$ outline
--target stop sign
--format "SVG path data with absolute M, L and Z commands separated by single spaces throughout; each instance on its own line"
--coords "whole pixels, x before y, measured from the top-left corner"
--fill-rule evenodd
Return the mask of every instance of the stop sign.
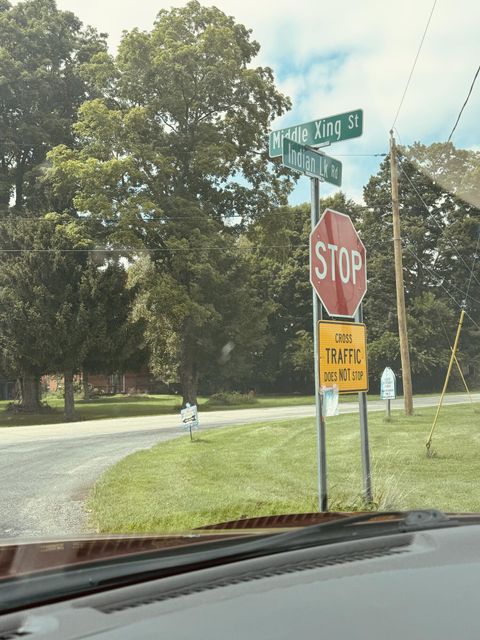
M 353 225 L 349 216 L 326 208 L 310 236 L 310 280 L 329 316 L 350 317 L 354 316 L 366 292 L 367 287 L 366 272 L 366 250 Z

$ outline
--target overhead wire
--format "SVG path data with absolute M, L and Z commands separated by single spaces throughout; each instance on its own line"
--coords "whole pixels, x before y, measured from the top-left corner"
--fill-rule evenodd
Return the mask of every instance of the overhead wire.
M 430 275 L 437 279 L 437 286 L 440 286 L 460 310 L 464 310 L 466 315 L 471 321 L 474 325 L 480 329 L 480 325 L 471 317 L 467 311 L 465 311 L 464 307 L 450 292 L 440 280 L 440 277 L 421 260 L 414 251 L 409 246 L 405 247 L 408 252 L 412 254 L 415 259 L 422 265 L 424 269 L 430 273 Z M 464 293 L 461 290 L 460 293 Z
M 407 81 L 406 85 L 404 90 L 396 113 L 392 124 L 391 129 L 394 129 L 397 120 L 403 104 L 406 95 L 421 51 L 432 17 L 438 0 L 434 0 L 423 34 L 420 43 L 409 75 Z
M 413 251 L 408 244 L 404 237 L 403 242 L 404 246 L 411 254 L 415 256 L 416 260 L 420 263 L 425 270 L 429 271 L 429 273 L 434 275 L 437 280 L 442 280 L 442 277 L 435 272 L 434 267 L 428 267 Z M 468 297 L 473 302 L 480 305 L 480 300 L 470 295 L 467 295 L 466 291 L 457 286 L 455 286 L 456 291 L 464 295 L 464 302 L 463 306 L 465 305 Z M 445 290 L 444 284 L 443 286 L 444 290 Z
M 44 249 L 24 248 L 10 249 L 0 248 L 0 253 L 107 253 L 139 253 L 146 253 L 165 252 L 169 253 L 186 252 L 213 251 L 219 251 L 226 252 L 230 251 L 224 247 L 216 247 L 212 246 L 200 247 L 187 247 L 167 248 L 163 247 L 155 248 L 102 248 L 68 249 L 54 248 Z M 261 249 L 285 249 L 285 245 L 262 245 Z M 303 244 L 293 245 L 288 247 L 289 249 L 304 248 Z M 236 250 L 242 250 L 251 251 L 251 247 L 241 247 L 237 246 Z
M 424 207 L 429 214 L 432 214 L 429 207 L 415 185 L 410 178 L 408 174 L 403 167 L 401 158 L 397 154 L 398 164 L 400 169 L 403 174 L 419 198 Z M 474 274 L 470 267 L 460 252 L 458 245 L 452 240 L 446 240 L 455 251 L 457 255 L 463 263 L 466 268 L 470 271 L 470 274 L 480 287 L 480 282 Z M 443 232 L 443 228 L 434 216 L 431 217 L 439 229 Z
M 437 283 L 445 292 L 451 299 L 460 310 L 463 309 L 465 314 L 476 327 L 480 330 L 480 326 L 465 309 L 463 304 L 459 303 L 456 299 L 444 285 L 440 280 L 440 277 L 420 259 L 414 251 L 408 246 L 404 244 L 404 246 L 415 258 L 423 267 L 432 276 L 438 281 Z
M 474 270 L 476 262 L 478 258 L 478 254 L 480 243 L 480 231 L 479 229 L 477 240 L 472 267 L 470 273 L 470 277 L 468 282 L 467 289 L 466 297 L 468 300 L 468 296 L 470 289 L 472 279 L 474 275 Z
M 332 152 L 331 155 L 334 157 L 385 157 L 389 154 L 387 153 L 377 153 L 361 154 L 362 153 L 355 154 L 357 153 L 349 154 L 336 154 Z
M 468 102 L 474 87 L 476 81 L 480 71 L 480 64 L 477 69 L 472 82 L 466 98 L 461 108 L 456 121 L 448 138 L 447 142 L 450 142 L 453 135 L 459 122 L 463 112 Z

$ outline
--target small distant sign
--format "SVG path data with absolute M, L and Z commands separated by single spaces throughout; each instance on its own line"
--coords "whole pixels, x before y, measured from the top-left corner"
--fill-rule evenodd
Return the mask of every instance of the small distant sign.
M 333 387 L 321 387 L 322 399 L 322 408 L 324 416 L 327 417 L 339 415 L 339 393 L 338 386 L 334 385 Z
M 380 394 L 382 400 L 390 400 L 396 398 L 396 378 L 395 374 L 391 368 L 386 367 L 383 372 L 381 377 Z
M 190 430 L 194 428 L 198 429 L 199 425 L 198 412 L 197 405 L 188 405 L 183 409 L 181 411 L 181 418 L 182 422 L 186 429 L 190 429 Z

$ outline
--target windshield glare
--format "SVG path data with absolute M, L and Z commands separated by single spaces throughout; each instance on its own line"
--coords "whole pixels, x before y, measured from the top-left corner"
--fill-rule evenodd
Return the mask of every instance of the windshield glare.
M 480 423 L 480 153 L 476 116 L 480 107 L 477 50 L 479 7 L 471 0 L 464 12 L 447 3 L 405 3 L 393 20 L 390 7 L 368 0 L 334 13 L 326 2 L 145 1 L 139 4 L 87 3 L 76 0 L 0 0 L 0 536 L 4 543 L 120 536 L 149 536 L 138 548 L 151 550 L 151 536 L 164 536 L 164 547 L 189 542 L 183 535 L 216 538 L 236 528 L 275 530 L 327 521 L 332 514 L 436 509 L 445 512 L 479 512 L 477 430 Z M 119 554 L 138 549 L 133 542 L 118 546 Z M 106 541 L 101 554 L 116 553 L 117 547 Z

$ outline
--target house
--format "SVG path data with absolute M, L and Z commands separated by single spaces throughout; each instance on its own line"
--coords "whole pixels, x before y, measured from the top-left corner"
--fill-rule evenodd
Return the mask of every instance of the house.
M 89 386 L 94 395 L 129 394 L 148 394 L 169 393 L 169 388 L 167 384 L 157 379 L 147 371 L 139 372 L 131 372 L 127 371 L 123 373 L 105 374 L 88 374 L 88 380 Z M 63 390 L 63 376 L 59 375 L 50 375 L 43 378 L 44 386 L 45 390 L 53 393 Z M 75 376 L 74 380 L 74 384 L 79 387 L 83 387 L 83 378 L 81 373 Z

